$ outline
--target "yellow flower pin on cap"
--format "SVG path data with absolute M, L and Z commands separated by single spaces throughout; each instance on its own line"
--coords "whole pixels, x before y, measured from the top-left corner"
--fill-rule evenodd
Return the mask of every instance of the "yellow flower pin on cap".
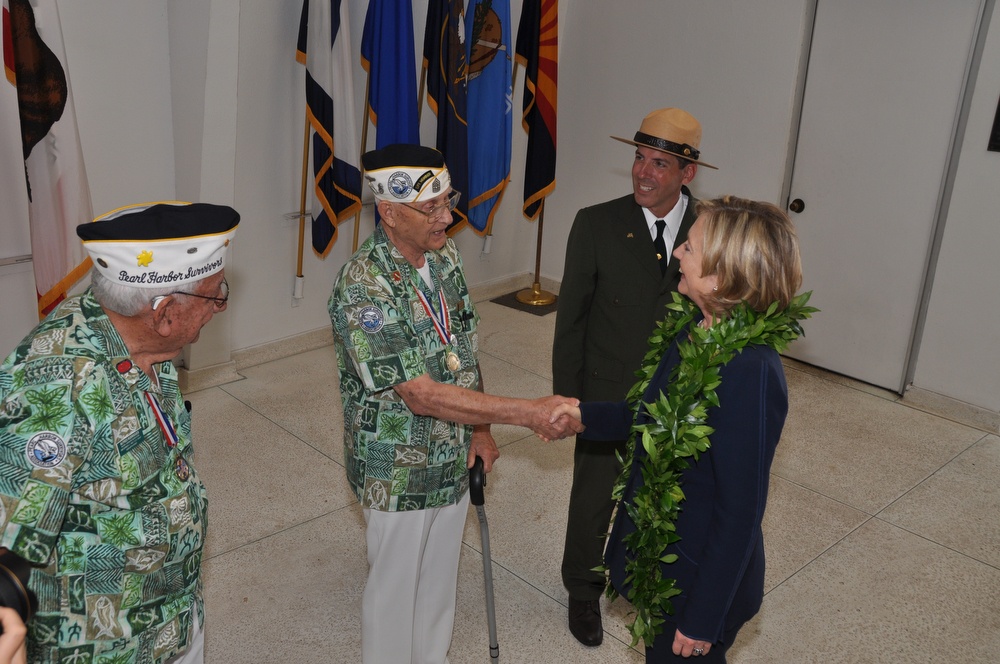
M 188 203 L 171 201 L 133 205 L 119 208 L 97 218 L 91 223 L 78 226 L 77 232 L 97 269 L 112 282 L 143 288 L 156 288 L 181 285 L 202 279 L 225 268 L 226 252 L 241 217 L 231 207 L 204 203 Z

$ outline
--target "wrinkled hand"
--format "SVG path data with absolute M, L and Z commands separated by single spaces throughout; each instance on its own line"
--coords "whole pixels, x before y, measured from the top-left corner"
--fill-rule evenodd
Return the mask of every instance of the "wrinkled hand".
M 493 463 L 500 457 L 500 453 L 493 438 L 488 425 L 474 427 L 470 443 L 470 448 L 467 467 L 472 468 L 475 462 L 476 457 L 482 458 L 484 463 L 483 466 L 485 473 L 489 473 L 492 469 Z
M 707 655 L 711 649 L 711 643 L 703 641 L 692 639 L 686 636 L 677 628 L 672 647 L 673 653 L 678 656 L 687 657 L 702 655 Z
M 579 399 L 553 395 L 535 400 L 533 404 L 530 427 L 539 437 L 548 442 L 582 432 L 584 428 L 578 417 L 574 418 L 567 413 L 574 409 L 578 411 Z

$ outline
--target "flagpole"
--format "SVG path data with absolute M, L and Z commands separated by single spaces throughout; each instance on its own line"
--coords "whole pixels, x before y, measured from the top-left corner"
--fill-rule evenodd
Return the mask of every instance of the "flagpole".
M 297 262 L 295 281 L 292 298 L 299 299 L 303 297 L 304 276 L 303 271 L 303 259 L 305 226 L 309 147 L 308 143 L 310 128 L 308 112 L 308 107 L 305 112 L 302 173 L 300 194 L 299 223 Z
M 521 303 L 538 306 L 550 305 L 556 301 L 556 296 L 552 293 L 541 289 L 540 282 L 540 270 L 545 199 L 540 200 L 537 227 L 537 239 L 535 269 L 534 281 L 531 289 L 524 289 L 516 293 L 516 299 Z
M 545 198 L 541 199 L 539 206 L 537 229 L 536 254 L 535 271 L 533 284 L 530 289 L 524 289 L 516 293 L 516 299 L 522 303 L 537 306 L 550 305 L 556 301 L 556 296 L 552 293 L 541 289 L 540 282 L 540 270 Z M 515 89 L 517 72 L 519 63 L 515 60 L 512 71 L 512 90 Z
M 366 152 L 368 128 L 370 113 L 370 93 L 371 77 L 370 72 L 366 80 L 365 103 L 363 114 L 363 124 L 361 140 L 361 148 L 359 158 L 359 163 L 362 163 L 360 158 Z M 357 251 L 359 239 L 359 232 L 361 213 L 361 208 L 360 206 L 355 216 L 355 222 L 352 247 L 352 254 Z M 362 185 L 362 191 L 365 189 Z
M 418 120 L 418 126 L 422 116 L 422 105 L 427 69 L 422 66 L 420 72 L 420 79 L 419 83 L 417 104 Z

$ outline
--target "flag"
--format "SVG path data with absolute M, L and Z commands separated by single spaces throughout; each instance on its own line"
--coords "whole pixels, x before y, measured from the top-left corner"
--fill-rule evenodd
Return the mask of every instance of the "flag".
M 359 167 L 359 146 L 351 70 L 350 26 L 347 0 L 304 0 L 299 32 L 296 59 L 306 65 L 306 97 L 307 117 L 313 130 L 312 143 L 315 199 L 312 212 L 312 244 L 315 251 L 325 258 L 336 239 L 337 224 L 361 210 L 361 175 Z
M 429 0 L 428 6 L 423 53 L 423 66 L 426 71 L 428 104 L 437 117 L 436 147 L 444 156 L 452 182 L 452 187 L 463 195 L 453 215 L 454 221 L 448 230 L 450 234 L 460 229 L 468 220 L 468 159 L 466 61 L 463 0 Z
M 510 30 L 510 0 L 471 0 L 466 19 L 468 70 L 468 187 L 469 223 L 480 234 L 486 234 L 491 230 L 493 218 L 508 182 L 510 173 L 512 118 L 512 61 Z
M 557 78 L 558 43 L 557 38 L 557 20 L 558 0 L 524 0 L 516 42 L 516 59 L 525 69 L 522 124 L 528 135 L 526 162 L 523 214 L 529 219 L 536 219 L 543 199 L 555 189 L 556 152 Z
M 368 74 L 368 103 L 371 122 L 377 128 L 376 149 L 397 143 L 420 144 L 413 25 L 411 0 L 370 0 L 367 11 L 361 45 L 362 66 Z
M 39 316 L 43 317 L 65 298 L 68 290 L 88 272 L 91 263 L 75 233 L 76 225 L 92 221 L 93 214 L 66 67 L 66 59 L 58 10 L 55 0 L 36 1 L 36 8 L 27 0 L 3 0 L 3 54 L 6 79 L 16 87 L 21 139 L 29 204 L 28 209 L 32 256 Z

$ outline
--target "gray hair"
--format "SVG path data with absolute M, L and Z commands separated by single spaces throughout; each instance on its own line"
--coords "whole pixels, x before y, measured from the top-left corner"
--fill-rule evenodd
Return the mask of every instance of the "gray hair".
M 167 286 L 159 288 L 143 288 L 117 283 L 105 277 L 96 267 L 91 270 L 91 289 L 96 299 L 102 307 L 128 317 L 138 315 L 154 298 L 177 293 L 174 286 Z M 198 280 L 188 285 L 193 291 L 202 280 Z

